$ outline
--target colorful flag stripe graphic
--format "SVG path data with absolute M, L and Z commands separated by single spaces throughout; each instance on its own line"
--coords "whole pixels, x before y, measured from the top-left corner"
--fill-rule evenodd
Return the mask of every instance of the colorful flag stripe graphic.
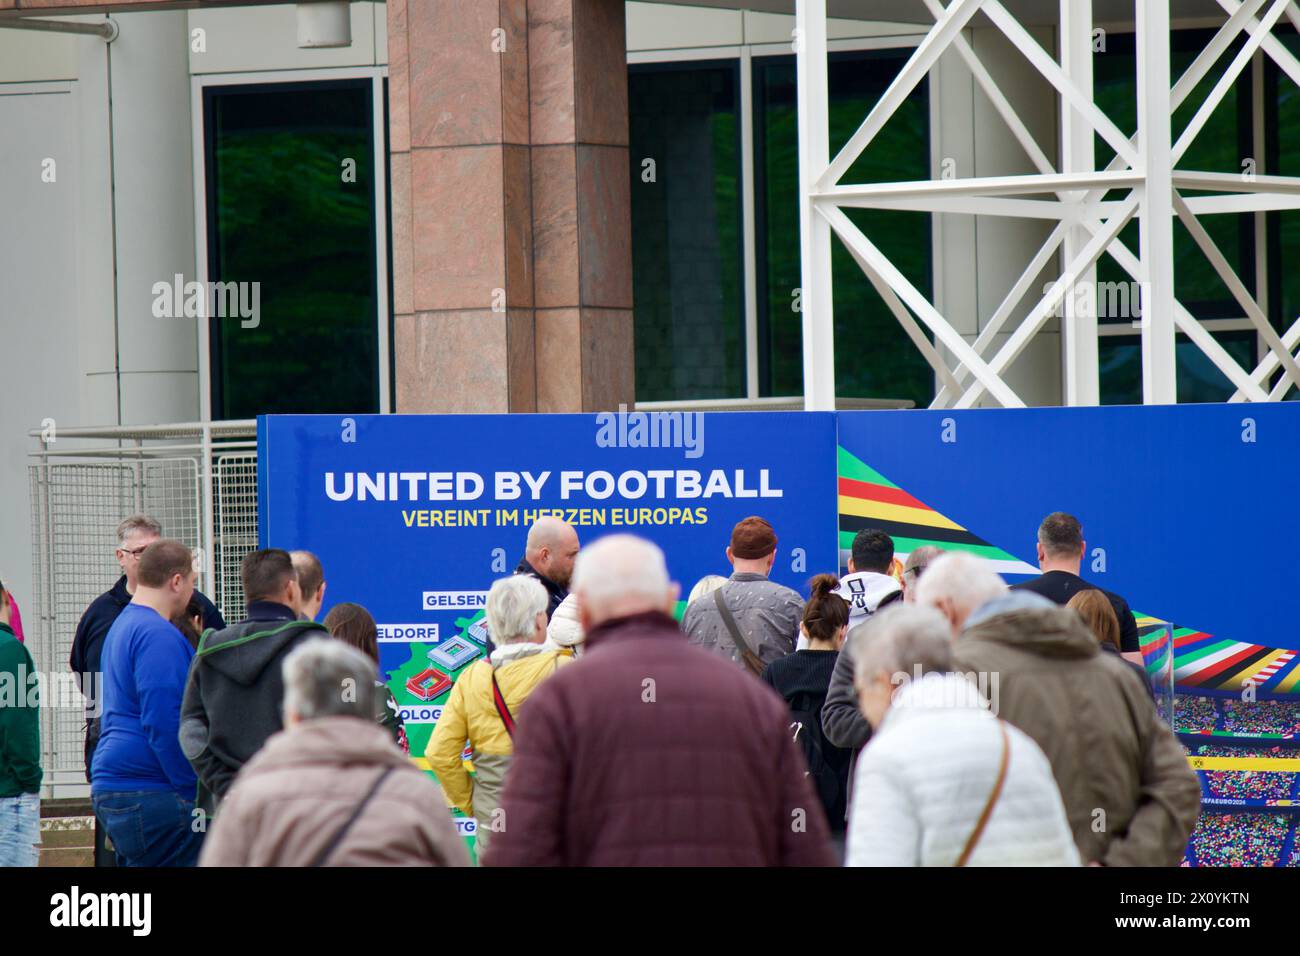
M 945 550 L 963 550 L 990 560 L 1001 574 L 1034 575 L 1039 570 L 1001 549 L 916 498 L 841 446 L 838 450 L 838 503 L 841 564 L 845 565 L 855 534 L 864 527 L 880 528 L 892 536 L 900 560 L 920 546 L 932 545 Z M 1300 693 L 1300 651 L 1220 638 L 1191 628 L 1174 626 L 1172 634 L 1176 686 L 1181 689 L 1240 692 L 1249 684 L 1259 692 L 1274 694 Z M 1135 612 L 1147 667 L 1154 672 L 1163 666 L 1168 652 L 1168 625 L 1164 620 Z
M 943 549 L 968 551 L 992 561 L 999 572 L 1011 574 L 1037 574 L 1037 569 L 995 546 L 909 494 L 842 447 L 838 451 L 839 532 L 842 565 L 846 560 L 854 537 L 859 530 L 869 527 L 882 529 L 894 539 L 897 554 L 903 558 L 918 547 L 932 545 Z

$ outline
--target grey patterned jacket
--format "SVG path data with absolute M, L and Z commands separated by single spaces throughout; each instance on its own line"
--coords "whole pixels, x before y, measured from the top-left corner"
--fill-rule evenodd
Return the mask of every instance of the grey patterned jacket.
M 793 653 L 805 602 L 796 591 L 770 580 L 764 575 L 752 572 L 735 572 L 720 589 L 743 635 L 749 640 L 752 651 L 766 664 Z M 683 617 L 682 628 L 691 643 L 731 660 L 739 666 L 745 666 L 716 606 L 713 593 L 690 603 Z

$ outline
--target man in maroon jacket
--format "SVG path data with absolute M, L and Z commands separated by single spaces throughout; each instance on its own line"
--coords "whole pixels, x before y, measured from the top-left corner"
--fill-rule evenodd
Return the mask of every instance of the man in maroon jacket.
M 504 788 L 500 826 L 483 861 L 488 866 L 742 865 L 836 865 L 823 810 L 807 781 L 805 760 L 790 735 L 787 708 L 770 688 L 721 658 L 690 646 L 669 613 L 677 597 L 659 547 L 631 535 L 612 535 L 580 551 L 573 578 L 586 634 L 584 657 L 539 685 L 518 716 L 513 763 Z

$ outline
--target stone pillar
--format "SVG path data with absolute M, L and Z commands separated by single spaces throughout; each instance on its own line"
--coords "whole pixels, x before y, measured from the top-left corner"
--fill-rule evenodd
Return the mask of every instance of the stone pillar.
M 630 215 L 624 15 L 622 0 L 388 0 L 390 129 L 397 411 L 406 412 L 582 411 L 633 401 Z

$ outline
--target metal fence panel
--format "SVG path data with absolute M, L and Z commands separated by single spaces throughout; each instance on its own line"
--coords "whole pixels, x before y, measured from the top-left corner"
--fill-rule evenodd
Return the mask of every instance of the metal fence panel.
M 105 520 L 108 515 L 124 516 L 135 510 L 137 480 L 133 464 L 94 463 L 51 463 L 30 468 L 33 493 L 33 535 L 36 551 L 34 582 L 37 617 L 36 637 L 32 651 L 38 670 L 48 678 L 68 672 L 68 661 L 77 624 L 89 604 L 121 575 L 115 560 L 114 521 Z M 83 772 L 84 713 L 69 702 L 45 700 L 42 710 L 43 768 L 56 781 L 62 774 Z
M 228 621 L 233 621 L 241 617 L 245 603 L 241 574 L 243 558 L 258 547 L 258 484 L 256 452 L 233 452 L 217 456 L 214 471 L 215 522 L 214 561 L 216 592 L 213 598 Z
M 212 598 L 230 622 L 242 617 L 244 603 L 239 571 L 244 555 L 257 547 L 258 524 L 255 422 L 228 422 L 207 424 L 78 429 L 60 429 L 57 448 L 42 441 L 29 469 L 33 539 L 34 591 L 27 619 L 32 654 L 45 680 L 42 708 L 42 745 L 47 795 L 62 796 L 84 791 L 84 715 L 81 698 L 68 682 L 70 650 L 77 625 L 88 604 L 113 585 L 121 573 L 114 556 L 116 523 L 131 513 L 144 512 L 160 522 L 164 535 L 184 542 L 204 562 Z M 89 440 L 82 447 L 69 439 Z

